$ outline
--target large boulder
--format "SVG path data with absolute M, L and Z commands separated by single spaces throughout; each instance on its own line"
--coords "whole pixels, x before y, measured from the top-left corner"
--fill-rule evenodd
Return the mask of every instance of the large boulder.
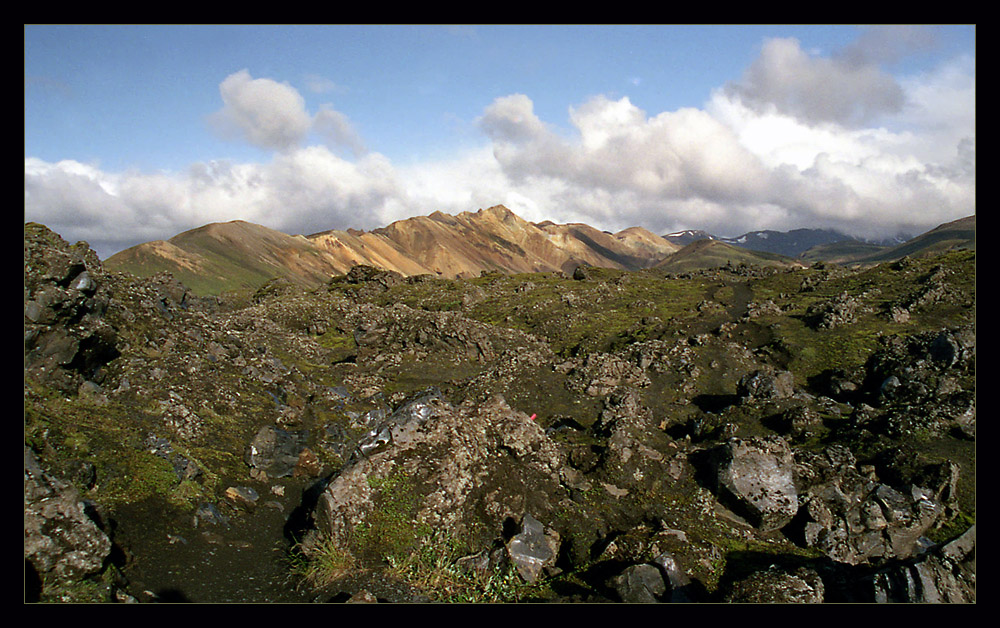
M 33 452 L 26 446 L 24 452 L 24 558 L 43 581 L 49 583 L 79 580 L 101 571 L 111 551 L 111 541 L 107 535 L 88 514 L 88 508 L 77 490 L 67 483 L 45 472 Z
M 564 453 L 529 416 L 511 409 L 500 396 L 477 405 L 471 403 L 455 407 L 434 393 L 404 404 L 363 439 L 354 458 L 333 478 L 320 497 L 314 511 L 315 528 L 303 544 L 307 555 L 322 545 L 333 545 L 358 559 L 361 564 L 381 561 L 388 556 L 403 554 L 434 534 L 446 530 L 450 540 L 474 549 L 485 548 L 504 534 L 505 527 L 520 521 L 530 529 L 533 521 L 549 522 L 568 493 L 559 474 L 564 464 Z
M 72 394 L 86 381 L 101 383 L 106 374 L 104 366 L 118 355 L 116 329 L 106 321 L 105 314 L 111 300 L 99 259 L 84 242 L 71 246 L 44 226 L 29 222 L 24 229 L 24 358 L 25 376 Z
M 714 451 L 714 469 L 717 491 L 721 500 L 759 529 L 766 531 L 780 529 L 790 522 L 798 510 L 798 498 L 794 478 L 795 465 L 792 451 L 785 439 L 774 437 L 746 439 L 732 438 Z

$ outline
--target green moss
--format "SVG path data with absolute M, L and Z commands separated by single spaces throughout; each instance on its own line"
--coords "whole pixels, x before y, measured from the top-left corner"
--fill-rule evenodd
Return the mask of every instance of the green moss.
M 116 472 L 104 482 L 100 492 L 101 498 L 110 504 L 141 501 L 155 495 L 166 496 L 180 482 L 170 462 L 160 457 L 145 451 L 140 451 L 124 459 Z
M 970 513 L 960 512 L 940 526 L 935 529 L 928 532 L 927 537 L 933 542 L 937 544 L 946 543 L 966 532 L 972 526 L 976 524 L 976 517 L 974 511 Z
M 357 555 L 367 562 L 380 562 L 390 557 L 400 558 L 407 556 L 421 538 L 428 536 L 432 531 L 429 526 L 416 522 L 414 517 L 419 501 L 419 497 L 408 477 L 397 469 L 386 478 L 368 478 L 369 485 L 377 492 L 374 499 L 375 507 L 364 522 L 353 530 L 351 544 L 357 549 Z

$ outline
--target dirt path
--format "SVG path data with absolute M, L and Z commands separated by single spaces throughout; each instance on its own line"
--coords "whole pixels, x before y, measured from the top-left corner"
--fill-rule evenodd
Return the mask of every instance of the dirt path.
M 192 515 L 164 517 L 164 505 L 151 502 L 128 507 L 119 513 L 116 540 L 124 549 L 129 560 L 123 571 L 128 579 L 130 592 L 141 601 L 212 603 L 311 602 L 314 595 L 311 591 L 297 589 L 289 570 L 287 551 L 290 545 L 284 534 L 285 524 L 294 507 L 301 501 L 302 487 L 287 486 L 285 496 L 261 495 L 260 503 L 249 512 L 224 511 L 229 519 L 229 525 L 202 524 L 195 528 Z

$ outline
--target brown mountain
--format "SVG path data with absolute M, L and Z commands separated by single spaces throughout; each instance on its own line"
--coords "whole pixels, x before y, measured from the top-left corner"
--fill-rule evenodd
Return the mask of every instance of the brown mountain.
M 569 271 L 581 264 L 622 269 L 649 268 L 680 248 L 676 245 L 637 226 L 612 235 L 583 224 L 558 225 L 550 222 L 536 224 L 524 220 L 501 205 L 453 216 L 439 212 L 398 221 L 373 231 L 333 230 L 305 236 L 294 236 L 242 221 L 212 224 L 179 234 L 168 240 L 142 244 L 111 256 L 104 264 L 110 269 L 146 276 L 167 270 L 198 294 L 217 294 L 226 290 L 254 289 L 274 277 L 283 277 L 304 286 L 314 287 L 360 263 L 398 272 L 405 276 L 429 274 L 450 278 L 478 276 L 482 271 L 521 272 Z

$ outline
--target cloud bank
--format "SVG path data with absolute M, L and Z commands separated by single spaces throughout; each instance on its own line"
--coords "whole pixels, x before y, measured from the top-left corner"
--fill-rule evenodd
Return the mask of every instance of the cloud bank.
M 529 220 L 580 221 L 612 231 L 639 224 L 658 233 L 698 227 L 727 237 L 755 229 L 832 228 L 863 237 L 886 237 L 902 232 L 916 233 L 975 212 L 975 65 L 973 59 L 957 59 L 926 74 L 896 78 L 881 67 L 931 43 L 922 31 L 874 29 L 829 58 L 807 53 L 795 39 L 765 40 L 758 57 L 738 79 L 715 90 L 703 107 L 648 113 L 625 97 L 596 96 L 568 108 L 569 134 L 537 116 L 529 94 L 510 94 L 485 105 L 476 125 L 483 135 L 482 146 L 445 160 L 402 166 L 367 148 L 347 117 L 327 104 L 310 114 L 300 93 L 290 85 L 238 71 L 220 82 L 221 108 L 210 116 L 213 130 L 274 153 L 267 163 L 202 162 L 176 173 L 106 172 L 95 166 L 71 161 L 51 163 L 28 157 L 25 161 L 25 219 L 46 223 L 69 240 L 86 239 L 103 257 L 137 243 L 162 238 L 211 222 L 242 219 L 291 233 L 309 233 L 336 228 L 375 228 L 395 220 L 439 210 L 454 213 L 502 203 Z

